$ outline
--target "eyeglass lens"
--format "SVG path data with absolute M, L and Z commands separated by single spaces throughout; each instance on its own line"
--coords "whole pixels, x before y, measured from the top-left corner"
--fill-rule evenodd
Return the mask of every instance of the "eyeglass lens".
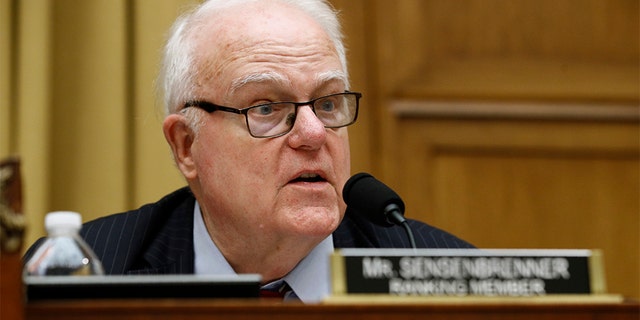
M 289 131 L 294 125 L 298 106 L 307 105 L 303 103 L 281 102 L 261 105 L 250 108 L 247 112 L 247 125 L 252 135 L 258 137 L 271 137 L 283 134 Z M 342 93 L 323 97 L 311 101 L 314 112 L 320 121 L 328 128 L 337 128 L 351 124 L 355 119 L 357 112 L 357 95 L 352 93 Z

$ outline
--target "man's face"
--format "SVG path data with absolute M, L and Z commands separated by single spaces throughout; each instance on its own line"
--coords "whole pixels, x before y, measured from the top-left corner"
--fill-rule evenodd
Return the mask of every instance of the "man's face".
M 346 128 L 326 129 L 308 105 L 299 109 L 292 130 L 284 136 L 273 138 L 254 138 L 249 135 L 243 115 L 217 111 L 210 114 L 203 114 L 204 123 L 192 144 L 191 150 L 195 168 L 194 177 L 187 177 L 199 200 L 207 226 L 213 233 L 214 241 L 229 241 L 235 238 L 273 240 L 295 237 L 320 240 L 330 234 L 341 221 L 345 209 L 340 190 L 350 175 L 348 136 Z M 243 108 L 263 103 L 282 101 L 306 101 L 325 95 L 343 92 L 346 88 L 344 71 L 334 47 L 328 36 L 312 19 L 298 11 L 281 5 L 265 4 L 264 7 L 247 7 L 217 16 L 198 37 L 199 64 L 202 68 L 197 90 L 197 98 L 230 107 Z

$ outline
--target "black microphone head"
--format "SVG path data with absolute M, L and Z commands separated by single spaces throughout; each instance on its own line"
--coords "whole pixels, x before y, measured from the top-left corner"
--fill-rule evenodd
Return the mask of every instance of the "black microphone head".
M 360 214 L 376 224 L 383 226 L 391 226 L 395 224 L 387 218 L 388 209 L 390 205 L 395 205 L 397 210 L 403 215 L 405 208 L 404 203 L 397 193 L 383 183 L 367 173 L 358 173 L 351 177 L 345 184 L 343 191 L 343 198 L 346 204 Z

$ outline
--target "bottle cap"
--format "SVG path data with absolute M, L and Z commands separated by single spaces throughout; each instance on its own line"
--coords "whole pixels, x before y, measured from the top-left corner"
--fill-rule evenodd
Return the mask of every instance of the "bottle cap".
M 76 212 L 68 211 L 56 211 L 48 213 L 45 217 L 45 227 L 47 231 L 62 228 L 80 229 L 82 223 L 80 214 Z

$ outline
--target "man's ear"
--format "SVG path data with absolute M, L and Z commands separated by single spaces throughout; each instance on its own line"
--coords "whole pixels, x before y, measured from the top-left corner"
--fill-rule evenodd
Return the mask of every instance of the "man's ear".
M 195 134 L 189 125 L 186 123 L 187 119 L 181 115 L 175 114 L 171 114 L 164 119 L 163 126 L 163 130 L 165 137 L 171 148 L 173 153 L 174 159 L 179 169 L 187 180 L 194 179 L 197 175 L 197 171 L 194 162 L 191 148 L 195 137 Z

